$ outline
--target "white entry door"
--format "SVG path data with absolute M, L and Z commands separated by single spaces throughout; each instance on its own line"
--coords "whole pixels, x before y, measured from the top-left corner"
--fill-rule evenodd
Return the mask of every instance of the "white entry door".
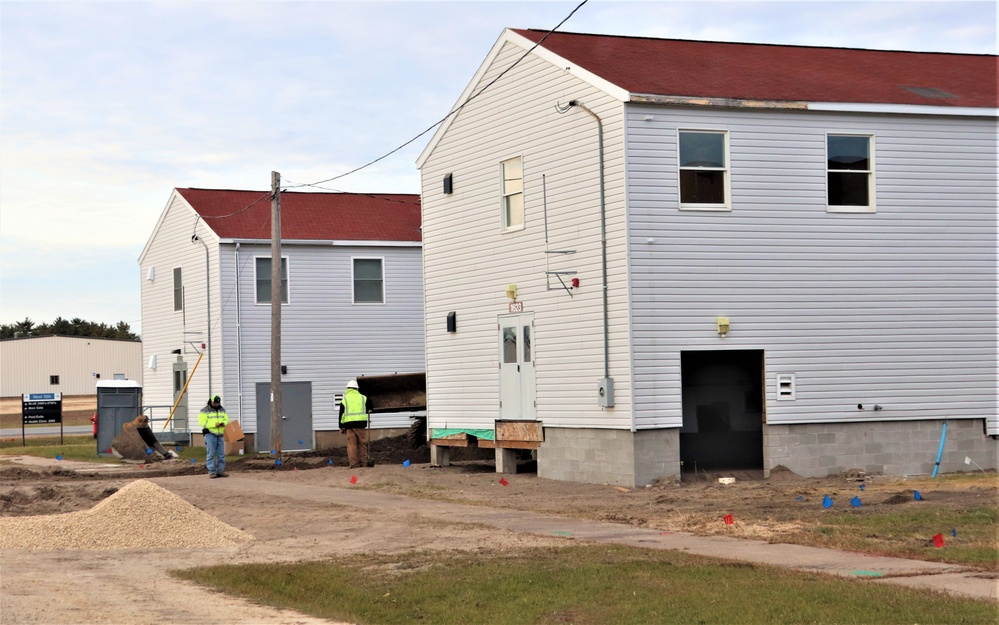
M 533 313 L 523 313 L 514 315 L 504 315 L 499 317 L 500 418 L 504 420 L 533 420 L 537 419 L 536 402 L 536 389 L 533 342 L 534 340 Z

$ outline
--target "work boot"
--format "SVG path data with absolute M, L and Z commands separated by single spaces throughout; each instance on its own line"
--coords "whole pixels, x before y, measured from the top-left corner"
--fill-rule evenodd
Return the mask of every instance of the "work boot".
M 218 475 L 217 474 L 213 472 L 214 473 L 210 473 L 209 476 L 212 479 L 214 479 L 218 477 Z
M 216 474 L 216 477 L 221 478 L 225 478 L 229 476 L 228 473 L 227 473 L 223 471 Z

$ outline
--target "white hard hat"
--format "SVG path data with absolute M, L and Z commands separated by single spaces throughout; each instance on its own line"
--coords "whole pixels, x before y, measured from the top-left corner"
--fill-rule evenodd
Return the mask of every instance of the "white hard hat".
M 349 380 L 346 386 L 348 388 L 358 389 L 359 388 L 356 379 Z

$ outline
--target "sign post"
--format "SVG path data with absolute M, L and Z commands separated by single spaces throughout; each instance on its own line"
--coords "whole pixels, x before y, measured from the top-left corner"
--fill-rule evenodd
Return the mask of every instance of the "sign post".
M 50 393 L 22 394 L 22 446 L 25 446 L 25 426 L 29 425 L 58 423 L 60 427 L 60 444 L 63 444 L 63 434 L 62 405 L 61 392 Z

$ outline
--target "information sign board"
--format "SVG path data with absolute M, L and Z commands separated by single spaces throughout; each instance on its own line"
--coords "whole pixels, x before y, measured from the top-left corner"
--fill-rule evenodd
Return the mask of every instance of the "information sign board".
M 35 393 L 35 394 L 22 394 L 22 425 L 49 424 L 62 424 L 62 404 L 61 393 Z

